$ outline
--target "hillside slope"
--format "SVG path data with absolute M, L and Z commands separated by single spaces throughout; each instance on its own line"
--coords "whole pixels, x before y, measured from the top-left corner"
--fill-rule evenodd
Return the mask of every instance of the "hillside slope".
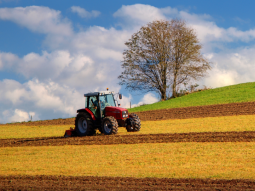
M 190 94 L 180 97 L 168 100 L 142 106 L 129 109 L 129 112 L 135 112 L 155 110 L 162 109 L 179 108 L 183 107 L 202 106 L 207 105 L 226 104 L 231 103 L 250 102 L 254 102 L 255 100 L 255 82 L 249 82 L 251 83 L 246 83 L 229 86 L 218 88 L 201 91 Z

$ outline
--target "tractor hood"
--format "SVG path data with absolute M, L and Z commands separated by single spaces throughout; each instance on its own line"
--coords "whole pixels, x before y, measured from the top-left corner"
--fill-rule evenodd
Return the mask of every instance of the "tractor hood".
M 128 115 L 128 110 L 124 108 L 117 107 L 107 106 L 105 109 L 105 116 L 113 116 L 117 119 L 121 119 L 123 118 L 123 114 Z
M 122 113 L 122 111 L 127 111 L 127 109 L 118 107 L 108 106 L 106 107 L 105 108 L 105 112 L 111 112 L 118 113 Z

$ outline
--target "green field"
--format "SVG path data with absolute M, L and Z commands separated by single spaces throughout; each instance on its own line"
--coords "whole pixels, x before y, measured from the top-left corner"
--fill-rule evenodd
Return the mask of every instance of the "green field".
M 193 93 L 180 97 L 168 100 L 142 106 L 129 109 L 129 112 L 134 112 L 154 110 L 161 109 L 175 108 L 195 106 L 211 105 L 218 104 L 236 103 L 241 102 L 250 102 L 255 101 L 255 82 L 249 82 L 251 83 L 247 83 L 229 86 L 219 88 L 211 89 Z

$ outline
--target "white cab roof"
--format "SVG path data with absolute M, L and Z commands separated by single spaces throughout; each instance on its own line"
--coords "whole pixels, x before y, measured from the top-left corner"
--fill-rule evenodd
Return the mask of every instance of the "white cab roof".
M 85 94 L 84 93 L 84 97 L 92 96 L 105 95 L 110 94 L 114 94 L 114 91 L 102 91 L 98 92 L 93 92 Z

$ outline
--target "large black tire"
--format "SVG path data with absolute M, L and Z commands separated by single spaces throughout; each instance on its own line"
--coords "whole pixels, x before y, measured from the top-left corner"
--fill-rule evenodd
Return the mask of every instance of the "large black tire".
M 131 113 L 130 115 L 129 113 L 129 117 L 133 120 L 133 127 L 132 125 L 128 125 L 126 126 L 126 130 L 129 132 L 133 132 L 140 131 L 141 127 L 141 124 L 140 119 L 137 114 L 133 113 Z
M 78 136 L 90 136 L 95 134 L 95 128 L 93 127 L 93 123 L 91 117 L 88 113 L 84 112 L 80 113 L 78 113 L 75 120 L 75 131 Z
M 105 117 L 102 121 L 101 131 L 106 135 L 117 134 L 118 132 L 118 124 L 117 120 L 113 117 L 111 116 L 107 116 L 109 117 Z

